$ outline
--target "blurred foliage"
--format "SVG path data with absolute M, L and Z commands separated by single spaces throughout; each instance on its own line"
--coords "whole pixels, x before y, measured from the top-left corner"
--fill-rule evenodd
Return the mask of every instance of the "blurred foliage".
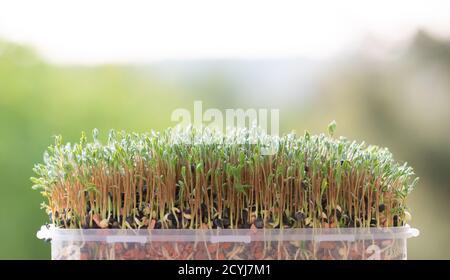
M 50 246 L 35 237 L 36 230 L 48 219 L 39 208 L 41 200 L 39 193 L 32 191 L 29 177 L 33 175 L 31 169 L 34 163 L 41 162 L 43 152 L 52 141 L 52 135 L 62 134 L 65 141 L 77 141 L 81 131 L 90 131 L 95 127 L 99 128 L 104 138 L 110 128 L 138 131 L 158 130 L 171 125 L 170 116 L 173 110 L 180 107 L 192 109 L 193 100 L 202 100 L 204 107 L 229 108 L 241 107 L 244 97 L 236 94 L 239 84 L 220 71 L 206 71 L 201 78 L 187 82 L 180 82 L 175 79 L 161 79 L 151 67 L 127 65 L 73 66 L 48 64 L 28 47 L 0 41 L 0 177 L 0 258 L 50 258 Z M 315 132 L 324 132 L 328 123 L 335 118 L 338 124 L 337 135 L 344 135 L 349 138 L 389 147 L 399 161 L 407 161 L 421 178 L 418 188 L 412 194 L 409 205 L 413 216 L 412 226 L 421 229 L 421 236 L 408 242 L 408 257 L 413 258 L 450 258 L 450 221 L 447 216 L 450 211 L 450 172 L 450 109 L 450 42 L 434 38 L 422 31 L 416 34 L 409 47 L 393 58 L 383 61 L 361 54 L 340 58 L 324 68 L 307 95 L 290 95 L 282 100 L 273 93 L 272 100 L 280 109 L 281 129 L 285 132 L 293 129 L 300 133 L 305 129 Z M 272 107 L 268 98 L 266 107 Z

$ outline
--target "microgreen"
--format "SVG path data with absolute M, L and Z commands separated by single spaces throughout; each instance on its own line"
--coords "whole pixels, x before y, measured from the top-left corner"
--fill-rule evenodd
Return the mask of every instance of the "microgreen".
M 79 143 L 64 145 L 60 136 L 55 137 L 55 144 L 49 147 L 44 156 L 44 163 L 33 167 L 37 177 L 32 178 L 33 188 L 40 191 L 46 200 L 43 206 L 50 215 L 53 223 L 60 227 L 71 228 L 107 227 L 112 228 L 248 228 L 257 221 L 258 227 L 271 228 L 298 227 L 383 227 L 404 225 L 410 215 L 407 211 L 406 202 L 407 197 L 417 183 L 412 167 L 395 162 L 392 155 L 387 149 L 350 141 L 345 138 L 334 138 L 337 123 L 333 122 L 328 126 L 328 134 L 311 135 L 307 132 L 299 137 L 293 134 L 277 137 L 243 129 L 224 135 L 216 131 L 201 131 L 191 128 L 184 130 L 167 129 L 163 132 L 154 132 L 141 134 L 110 131 L 106 143 L 100 143 L 98 130 L 94 130 L 92 143 L 83 132 Z M 274 155 L 263 155 L 261 151 L 268 142 L 279 148 Z

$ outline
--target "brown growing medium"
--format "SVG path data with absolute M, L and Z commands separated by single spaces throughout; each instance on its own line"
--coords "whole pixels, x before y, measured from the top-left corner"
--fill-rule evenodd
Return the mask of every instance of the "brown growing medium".
M 291 134 L 281 137 L 274 137 L 248 130 L 238 131 L 230 135 L 206 131 L 168 129 L 161 133 L 140 134 L 111 131 L 107 142 L 103 145 L 97 138 L 97 131 L 94 131 L 94 140 L 89 143 L 83 133 L 79 144 L 63 144 L 60 136 L 56 138 L 56 143 L 45 153 L 44 164 L 36 165 L 34 169 L 38 176 L 32 179 L 35 189 L 39 189 L 46 199 L 42 206 L 49 214 L 52 223 L 61 228 L 180 228 L 185 229 L 240 228 L 379 227 L 402 226 L 409 215 L 405 200 L 417 181 L 411 168 L 404 164 L 397 163 L 387 149 L 361 144 L 332 136 L 333 128 L 328 136 L 323 134 L 312 136 L 307 133 L 300 137 Z M 279 148 L 274 155 L 263 155 L 262 150 L 269 142 Z

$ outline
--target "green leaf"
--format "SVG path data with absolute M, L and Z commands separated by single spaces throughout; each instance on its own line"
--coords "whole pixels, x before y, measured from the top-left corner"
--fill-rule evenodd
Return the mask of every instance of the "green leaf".
M 98 140 L 99 130 L 96 128 L 94 128 L 92 133 L 94 142 L 97 142 Z
M 328 126 L 328 132 L 330 136 L 333 136 L 335 132 L 337 124 L 335 120 L 333 120 Z

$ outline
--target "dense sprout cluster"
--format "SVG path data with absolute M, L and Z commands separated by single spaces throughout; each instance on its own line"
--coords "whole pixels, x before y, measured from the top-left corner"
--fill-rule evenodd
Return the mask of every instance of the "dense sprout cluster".
M 329 135 L 306 135 L 298 137 L 293 134 L 277 137 L 248 130 L 235 131 L 224 135 L 216 132 L 192 129 L 180 130 L 168 129 L 161 133 L 140 134 L 111 131 L 105 144 L 97 139 L 98 131 L 94 130 L 92 143 L 83 134 L 78 144 L 63 144 L 61 137 L 57 137 L 54 145 L 50 146 L 44 157 L 44 164 L 35 165 L 36 178 L 32 178 L 34 188 L 40 190 L 46 201 L 43 206 L 56 226 L 66 228 L 181 228 L 185 229 L 212 228 L 288 228 L 323 227 L 386 227 L 403 225 L 410 215 L 406 210 L 405 200 L 417 181 L 411 168 L 404 164 L 397 163 L 387 149 L 332 137 L 333 126 Z M 263 150 L 269 142 L 274 148 L 274 155 L 264 155 Z

